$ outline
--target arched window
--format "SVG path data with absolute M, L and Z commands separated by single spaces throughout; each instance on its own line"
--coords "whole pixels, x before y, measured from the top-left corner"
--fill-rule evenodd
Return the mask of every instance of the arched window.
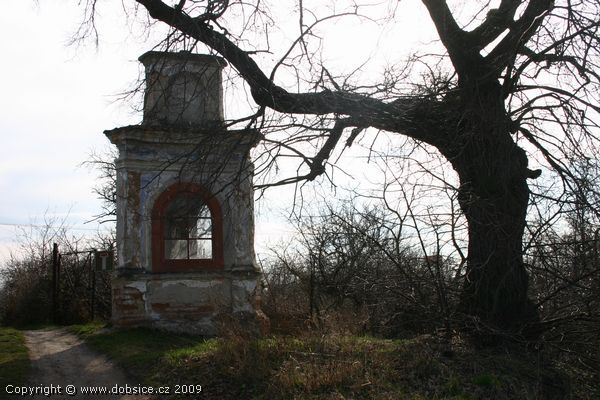
M 223 268 L 222 221 L 221 209 L 216 198 L 199 185 L 190 183 L 179 183 L 171 186 L 162 193 L 155 202 L 152 215 L 152 272 L 170 272 Z

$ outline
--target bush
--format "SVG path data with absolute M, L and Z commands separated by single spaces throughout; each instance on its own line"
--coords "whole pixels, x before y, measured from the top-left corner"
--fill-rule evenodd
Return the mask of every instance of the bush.
M 47 324 L 53 322 L 70 324 L 87 321 L 95 317 L 103 319 L 110 318 L 111 303 L 110 296 L 110 272 L 93 271 L 91 252 L 81 247 L 91 247 L 95 244 L 68 235 L 66 228 L 54 228 L 54 224 L 48 223 L 21 237 L 21 252 L 17 255 L 13 255 L 0 271 L 2 286 L 0 293 L 0 322 L 5 325 L 20 326 Z M 58 311 L 55 319 L 53 311 L 53 260 L 52 249 L 53 243 L 57 243 L 59 250 L 63 254 L 60 258 L 60 277 L 58 289 Z M 103 241 L 102 246 L 112 246 L 113 241 L 109 238 L 97 238 Z M 94 313 L 92 317 L 92 306 Z
M 271 325 L 277 332 L 291 333 L 312 327 L 327 331 L 358 334 L 368 333 L 391 337 L 411 336 L 416 333 L 433 332 L 448 320 L 456 305 L 459 280 L 453 279 L 457 266 L 448 258 L 426 255 L 413 250 L 400 235 L 393 234 L 399 224 L 391 216 L 372 208 L 358 209 L 352 204 L 343 204 L 337 209 L 328 207 L 317 215 L 299 219 L 296 223 L 297 234 L 292 242 L 273 249 L 273 256 L 263 262 L 265 289 L 262 308 L 271 320 Z

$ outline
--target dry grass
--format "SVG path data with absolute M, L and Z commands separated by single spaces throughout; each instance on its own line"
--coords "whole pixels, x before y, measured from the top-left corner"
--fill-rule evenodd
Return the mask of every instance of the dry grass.
M 499 399 L 547 399 L 592 398 L 571 393 L 564 375 L 549 367 L 541 355 L 519 351 L 475 349 L 459 342 L 454 343 L 451 350 L 435 337 L 422 336 L 409 340 L 387 340 L 365 337 L 336 335 L 320 336 L 314 334 L 297 337 L 281 336 L 259 339 L 248 339 L 237 336 L 209 340 L 171 335 L 165 343 L 165 334 L 153 331 L 139 330 L 98 333 L 88 337 L 92 344 L 102 343 L 101 348 L 136 375 L 153 384 L 201 384 L 203 388 L 203 399 L 314 399 L 318 400 L 349 399 Z

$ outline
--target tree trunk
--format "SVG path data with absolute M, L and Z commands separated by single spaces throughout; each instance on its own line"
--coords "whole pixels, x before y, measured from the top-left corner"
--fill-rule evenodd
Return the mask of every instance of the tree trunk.
M 465 284 L 461 298 L 461 310 L 472 317 L 490 333 L 530 335 L 526 332 L 537 322 L 537 312 L 528 297 L 528 275 L 524 265 L 522 243 L 529 197 L 527 159 L 525 152 L 514 141 L 509 133 L 510 121 L 506 116 L 503 103 L 494 87 L 483 90 L 480 86 L 476 93 L 468 97 L 468 103 L 463 105 L 462 134 L 461 139 L 449 157 L 460 178 L 459 202 L 468 222 L 469 241 Z
M 466 278 L 461 300 L 462 310 L 470 315 L 475 316 L 489 328 L 511 333 L 522 333 L 528 324 L 535 323 L 537 314 L 527 296 L 528 288 L 528 275 L 523 264 L 522 241 L 528 197 L 528 187 L 524 177 L 517 181 L 506 176 L 499 176 L 485 188 L 467 183 L 463 183 L 460 189 L 459 200 L 468 222 L 469 241 Z

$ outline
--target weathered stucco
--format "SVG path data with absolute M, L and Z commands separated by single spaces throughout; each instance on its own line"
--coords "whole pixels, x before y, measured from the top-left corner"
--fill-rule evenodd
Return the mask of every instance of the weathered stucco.
M 152 52 L 141 57 L 153 82 L 147 90 L 146 105 L 143 124 L 114 129 L 105 133 L 120 151 L 116 161 L 117 175 L 117 236 L 118 264 L 113 282 L 113 323 L 118 326 L 147 325 L 164 329 L 209 335 L 218 334 L 228 322 L 242 321 L 245 330 L 257 332 L 265 328 L 265 319 L 259 308 L 260 274 L 255 262 L 254 241 L 253 189 L 252 185 L 253 167 L 248 152 L 261 136 L 254 130 L 231 131 L 220 128 L 218 122 L 222 117 L 220 71 L 225 62 L 217 58 L 196 55 L 186 59 L 183 54 L 166 55 L 161 65 L 161 53 Z M 208 270 L 180 273 L 153 273 L 152 230 L 152 210 L 157 199 L 171 184 L 182 183 L 198 183 L 214 194 L 221 207 L 223 220 L 223 270 Z M 201 103 L 203 112 L 181 112 L 180 100 L 186 96 L 182 82 L 189 82 L 194 75 L 202 82 L 192 83 L 195 97 L 191 105 L 197 108 Z M 176 86 L 164 89 L 164 93 L 157 93 L 157 81 L 164 87 L 169 82 L 177 82 Z M 178 98 L 171 104 L 179 104 L 176 108 L 168 106 L 171 96 Z M 185 79 L 176 76 L 177 71 L 185 71 Z M 170 98 L 156 100 L 166 93 Z M 207 89 L 199 94 L 197 88 Z
M 207 335 L 216 335 L 234 327 L 225 325 L 233 319 L 243 319 L 245 323 L 249 317 L 256 319 L 252 323 L 242 327 L 252 334 L 256 334 L 264 330 L 265 321 L 258 307 L 258 281 L 254 275 L 238 276 L 229 273 L 200 275 L 195 274 L 162 274 L 158 276 L 149 274 L 115 278 L 113 282 L 113 293 L 115 308 L 114 318 L 116 325 L 121 327 L 146 325 L 171 330 Z
M 218 57 L 199 54 L 192 54 L 187 52 L 171 53 L 149 51 L 139 58 L 145 67 L 146 77 L 146 90 L 144 102 L 144 121 L 158 123 L 208 125 L 223 120 L 223 98 L 221 78 L 221 70 L 226 64 L 224 60 Z

